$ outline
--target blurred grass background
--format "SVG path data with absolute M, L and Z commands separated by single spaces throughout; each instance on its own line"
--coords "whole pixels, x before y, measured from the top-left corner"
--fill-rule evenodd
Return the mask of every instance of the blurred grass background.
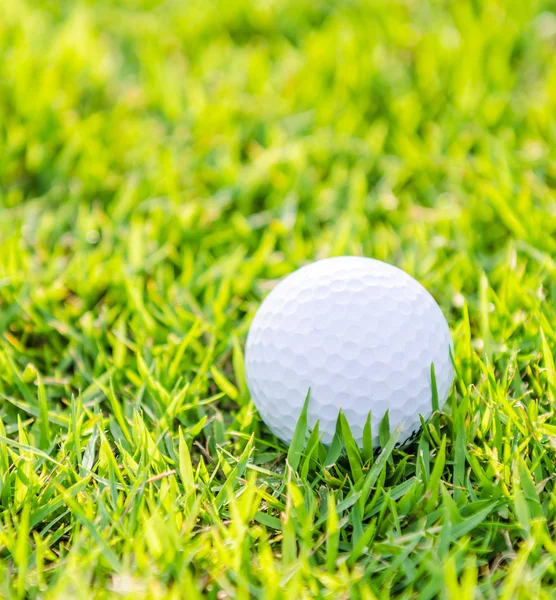
M 549 598 L 556 578 L 552 522 L 556 509 L 553 489 L 556 316 L 556 3 L 552 1 L 322 1 L 98 1 L 0 0 L 0 568 L 5 598 L 120 597 L 147 598 L 212 597 L 352 597 Z M 447 413 L 408 452 L 394 451 L 372 486 L 374 497 L 360 501 L 363 485 L 341 461 L 327 470 L 306 460 L 298 477 L 285 471 L 284 450 L 260 423 L 244 384 L 242 347 L 251 316 L 274 281 L 309 260 L 341 254 L 367 255 L 394 263 L 421 280 L 443 307 L 454 333 L 458 379 Z M 374 473 L 362 460 L 363 474 Z

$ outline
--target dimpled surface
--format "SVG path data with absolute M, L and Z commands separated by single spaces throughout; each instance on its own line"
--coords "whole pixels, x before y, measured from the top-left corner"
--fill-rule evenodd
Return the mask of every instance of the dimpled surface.
M 283 279 L 264 300 L 251 325 L 246 346 L 246 369 L 248 386 L 259 413 L 273 433 L 287 443 L 291 441 L 307 392 L 311 390 L 308 414 L 309 430 L 318 420 L 323 443 L 332 443 L 339 409 L 343 410 L 356 440 L 361 447 L 364 426 L 370 410 L 374 445 L 378 445 L 379 424 L 388 409 L 391 432 L 402 423 L 401 443 L 420 428 L 419 413 L 426 419 L 432 413 L 432 398 L 430 368 L 434 362 L 440 407 L 446 400 L 453 380 L 453 368 L 450 355 L 451 337 L 447 323 L 438 305 L 425 288 L 402 270 L 377 260 L 359 257 L 339 257 L 319 261 L 303 267 Z

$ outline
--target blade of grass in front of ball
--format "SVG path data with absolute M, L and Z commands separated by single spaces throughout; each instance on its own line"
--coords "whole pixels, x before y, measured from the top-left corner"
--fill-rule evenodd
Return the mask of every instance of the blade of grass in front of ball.
M 299 465 L 305 443 L 307 427 L 307 415 L 310 396 L 310 388 L 307 393 L 301 413 L 295 428 L 294 433 L 287 455 L 287 461 L 292 470 L 296 471 Z
M 349 424 L 342 409 L 341 408 L 339 417 L 341 425 L 342 434 L 346 450 L 354 481 L 356 483 L 363 478 L 361 456 L 356 442 L 350 429 Z
M 363 447 L 362 451 L 364 460 L 368 461 L 372 460 L 374 452 L 373 448 L 372 431 L 371 422 L 372 416 L 371 411 L 369 411 L 365 424 L 362 437 Z
M 365 511 L 365 507 L 371 491 L 383 469 L 384 469 L 396 445 L 399 435 L 399 430 L 398 428 L 383 447 L 376 461 L 371 467 L 365 477 L 361 490 L 361 495 L 359 499 L 359 508 L 362 515 Z
M 328 453 L 325 459 L 324 464 L 325 467 L 328 468 L 336 463 L 341 453 L 343 446 L 342 436 L 341 431 L 341 423 L 340 416 L 338 413 L 338 417 L 336 422 L 335 433 L 333 437 L 332 443 L 329 448 Z
M 312 463 L 313 463 L 313 468 L 318 468 L 318 457 L 320 438 L 319 425 L 319 421 L 317 421 L 306 443 L 305 455 L 301 469 L 301 476 L 302 480 L 306 480 Z

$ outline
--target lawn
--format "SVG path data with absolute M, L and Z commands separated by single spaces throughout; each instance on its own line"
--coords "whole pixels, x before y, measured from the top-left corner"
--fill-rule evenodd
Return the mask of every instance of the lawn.
M 480 0 L 219 0 L 0 0 L 0 598 L 13 599 L 166 599 L 437 598 L 454 600 L 552 598 L 556 584 L 556 368 L 556 1 Z M 311 443 L 302 454 L 291 452 L 262 424 L 246 388 L 243 352 L 250 321 L 265 295 L 280 278 L 313 259 L 344 254 L 374 257 L 400 266 L 423 283 L 441 306 L 452 330 L 457 377 L 448 401 L 410 446 L 397 449 L 385 433 L 382 450 L 344 453 Z

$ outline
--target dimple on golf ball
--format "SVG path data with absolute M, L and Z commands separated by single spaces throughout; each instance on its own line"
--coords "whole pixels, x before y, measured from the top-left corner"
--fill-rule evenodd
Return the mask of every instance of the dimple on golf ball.
M 361 446 L 364 427 L 370 412 L 373 443 L 379 445 L 379 426 L 387 410 L 391 432 L 401 427 L 399 442 L 406 442 L 420 427 L 419 415 L 426 419 L 432 414 L 432 393 L 431 363 L 434 367 L 439 406 L 443 405 L 448 396 L 454 375 L 450 352 L 452 342 L 448 325 L 441 309 L 427 290 L 404 271 L 378 260 L 359 257 L 338 257 L 318 261 L 303 267 L 283 279 L 264 300 L 251 324 L 246 347 L 246 373 L 248 386 L 255 405 L 270 430 L 286 443 L 290 443 L 309 389 L 308 426 L 311 430 L 318 420 L 322 443 L 332 443 L 340 407 L 344 413 L 357 443 Z

